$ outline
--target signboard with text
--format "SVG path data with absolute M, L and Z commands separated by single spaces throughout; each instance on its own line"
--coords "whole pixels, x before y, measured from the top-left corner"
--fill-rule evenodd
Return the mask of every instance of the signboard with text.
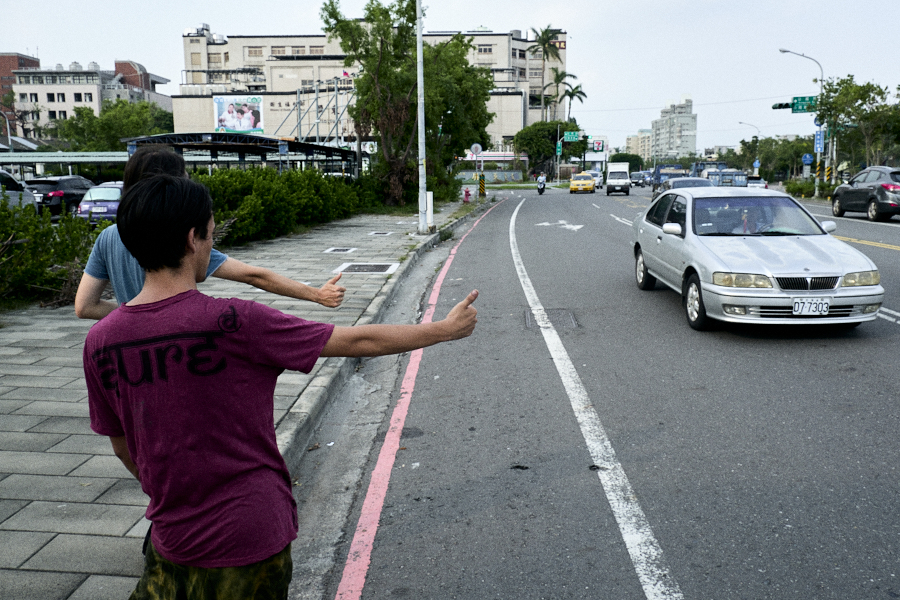
M 231 96 L 213 96 L 214 116 L 214 130 L 218 132 L 264 133 L 261 107 L 262 96 L 235 95 Z
M 792 113 L 797 113 L 816 112 L 817 96 L 808 96 L 806 97 L 793 97 L 791 105 Z
M 578 131 L 564 131 L 564 142 L 576 142 L 579 140 Z

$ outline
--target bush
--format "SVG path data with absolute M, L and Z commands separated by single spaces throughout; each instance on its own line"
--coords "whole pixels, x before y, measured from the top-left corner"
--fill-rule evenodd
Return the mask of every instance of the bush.
M 784 182 L 785 191 L 792 196 L 800 198 L 810 198 L 814 197 L 815 191 L 815 181 L 811 179 L 807 180 L 792 180 Z M 819 187 L 819 197 L 831 199 L 836 186 L 826 182 L 820 182 Z

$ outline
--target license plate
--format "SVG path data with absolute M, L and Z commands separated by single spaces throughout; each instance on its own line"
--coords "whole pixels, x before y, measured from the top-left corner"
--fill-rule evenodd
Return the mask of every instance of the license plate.
M 793 315 L 816 315 L 820 316 L 827 315 L 829 311 L 831 298 L 793 298 Z
M 93 207 L 91 210 L 92 213 L 106 213 L 107 211 L 107 207 Z

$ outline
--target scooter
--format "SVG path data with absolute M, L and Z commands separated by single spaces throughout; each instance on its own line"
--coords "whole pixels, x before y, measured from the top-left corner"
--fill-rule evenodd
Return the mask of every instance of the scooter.
M 544 193 L 545 183 L 543 182 L 538 182 L 537 186 L 539 195 L 541 195 Z

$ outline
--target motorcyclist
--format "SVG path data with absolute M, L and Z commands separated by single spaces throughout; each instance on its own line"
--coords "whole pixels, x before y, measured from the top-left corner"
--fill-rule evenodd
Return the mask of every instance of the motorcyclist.
M 546 181 L 546 177 L 543 171 L 537 179 L 537 186 L 539 194 L 543 194 L 544 189 Z

